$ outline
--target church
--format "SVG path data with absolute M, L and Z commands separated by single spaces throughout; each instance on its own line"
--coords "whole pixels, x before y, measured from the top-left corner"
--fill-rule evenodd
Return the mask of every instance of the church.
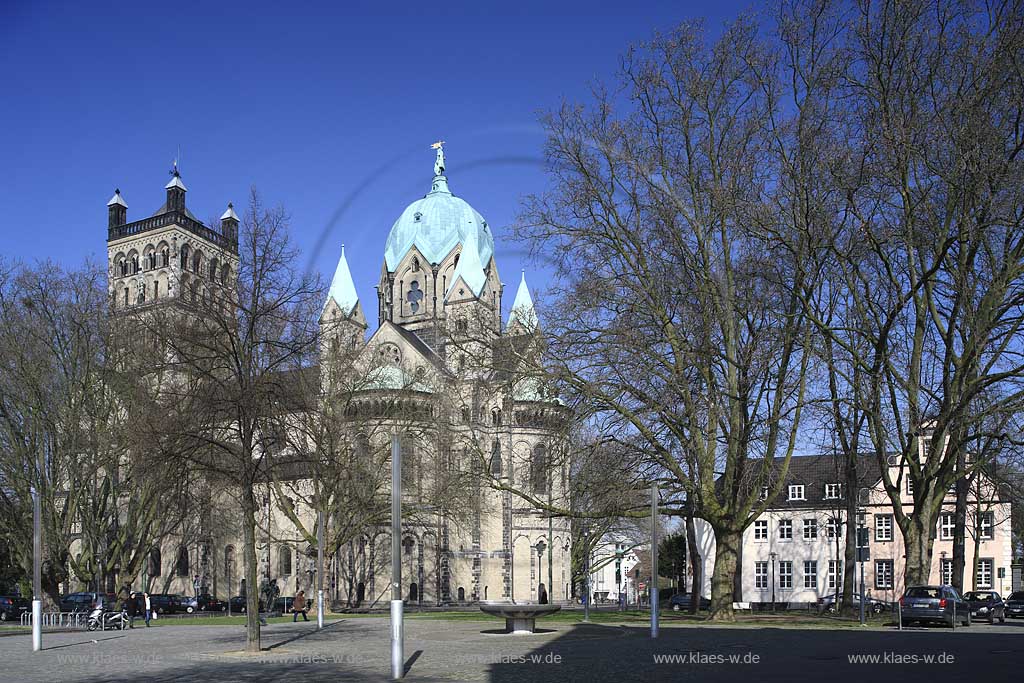
M 377 292 L 377 324 L 371 329 L 354 283 L 343 245 L 320 315 L 319 359 L 303 376 L 314 377 L 319 392 L 315 412 L 292 417 L 336 431 L 353 469 L 339 469 L 338 480 L 366 482 L 385 500 L 390 490 L 389 444 L 393 433 L 401 434 L 403 506 L 402 548 L 403 596 L 408 603 L 427 606 L 468 604 L 483 601 L 564 602 L 572 596 L 570 522 L 545 514 L 527 498 L 567 505 L 569 467 L 565 438 L 569 411 L 520 360 L 537 351 L 539 324 L 524 272 L 507 315 L 503 315 L 504 286 L 497 270 L 493 231 L 482 215 L 450 189 L 443 146 L 439 142 L 428 192 L 401 211 L 386 238 Z M 201 301 L 217 288 L 231 288 L 239 269 L 239 218 L 230 203 L 216 227 L 204 225 L 186 206 L 186 186 L 175 167 L 163 204 L 153 216 L 127 222 L 127 203 L 118 190 L 108 203 L 109 291 L 116 308 L 133 309 L 159 302 L 165 305 Z M 327 554 L 324 570 L 325 600 L 335 608 L 383 608 L 390 598 L 390 521 L 368 513 L 363 523 L 349 496 L 348 509 L 326 510 Z M 153 548 L 151 560 L 133 585 L 154 592 L 208 592 L 223 600 L 245 592 L 241 539 L 228 524 L 207 523 L 180 537 L 167 538 Z M 301 469 L 266 486 L 264 514 L 258 515 L 257 551 L 261 581 L 274 581 L 284 597 L 315 588 L 316 554 L 308 539 L 319 514 L 309 502 L 310 478 Z

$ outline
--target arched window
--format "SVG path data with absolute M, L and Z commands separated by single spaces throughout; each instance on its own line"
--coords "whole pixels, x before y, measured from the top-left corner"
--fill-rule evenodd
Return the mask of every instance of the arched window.
M 157 266 L 157 257 L 155 251 L 150 251 L 146 257 L 146 269 L 155 269 Z
M 279 575 L 284 576 L 292 575 L 292 549 L 288 546 L 281 546 L 279 550 Z
M 203 257 L 202 252 L 197 250 L 192 258 L 193 272 L 201 276 L 202 274 L 203 261 Z
M 531 465 L 531 488 L 533 493 L 538 494 L 547 492 L 548 475 L 548 463 L 546 451 L 546 446 L 543 444 L 538 444 L 534 447 Z
M 415 582 L 411 582 L 409 589 L 409 598 L 410 602 L 414 602 L 418 601 L 419 595 L 418 584 Z
M 463 586 L 459 586 L 457 592 L 457 598 L 460 603 L 465 601 L 465 590 Z
M 492 416 L 492 426 L 502 426 L 502 414 L 501 409 L 496 407 L 492 409 L 491 418 Z
M 121 257 L 118 263 L 118 268 L 121 276 L 124 277 L 128 275 L 128 264 L 127 260 Z
M 123 291 L 123 302 L 124 306 L 128 306 L 129 304 L 129 288 L 125 287 Z
M 137 254 L 133 254 L 131 257 L 131 273 L 134 274 L 139 272 L 139 259 Z
M 231 272 L 229 264 L 224 264 L 221 270 L 221 282 L 224 286 L 229 284 L 230 274 Z
M 215 258 L 210 261 L 209 268 L 209 278 L 212 282 L 216 282 L 218 269 L 218 262 L 216 258 Z
M 169 265 L 169 260 L 170 252 L 168 246 L 163 246 L 161 253 L 162 257 L 161 262 L 161 266 L 165 267 Z
M 187 577 L 190 575 L 189 554 L 187 549 L 184 545 L 179 548 L 177 559 L 175 566 L 175 573 L 180 577 L 182 576 Z
M 162 561 L 160 547 L 152 547 L 149 554 L 147 572 L 148 576 L 153 577 L 160 576 L 162 571 Z
M 502 464 L 500 440 L 494 439 L 492 446 L 492 453 L 490 463 L 490 472 L 492 477 L 500 477 L 503 471 Z
M 180 266 L 182 271 L 188 271 L 190 251 L 188 244 L 181 246 L 180 253 Z

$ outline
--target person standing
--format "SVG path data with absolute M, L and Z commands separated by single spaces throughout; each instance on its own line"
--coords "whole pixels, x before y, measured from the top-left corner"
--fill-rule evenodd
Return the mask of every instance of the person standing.
M 138 614 L 138 602 L 136 592 L 130 592 L 130 593 L 125 603 L 125 610 L 127 614 L 129 622 L 129 628 L 134 628 L 134 621 Z
M 304 621 L 309 621 L 305 611 L 306 605 L 306 600 L 304 595 L 304 591 L 300 590 L 296 595 L 292 603 L 293 623 L 297 622 L 297 618 L 301 612 Z
M 151 612 L 151 601 L 148 592 L 144 592 L 142 598 L 143 596 L 143 604 L 145 624 L 147 628 L 150 626 Z

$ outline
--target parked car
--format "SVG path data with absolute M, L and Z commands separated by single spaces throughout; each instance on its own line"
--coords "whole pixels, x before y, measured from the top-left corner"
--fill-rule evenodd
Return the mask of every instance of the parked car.
M 160 615 L 169 614 L 173 614 L 185 611 L 185 608 L 181 600 L 181 596 L 174 594 L 150 594 L 150 601 L 151 609 Z
M 294 596 L 281 596 L 274 600 L 270 611 L 284 614 L 288 613 L 294 600 Z
M 1011 618 L 1024 617 L 1024 591 L 1018 591 L 1010 594 L 1004 602 L 1004 607 L 1006 616 Z
M 970 606 L 957 593 L 952 586 L 917 586 L 908 588 L 900 599 L 903 622 L 933 622 L 944 623 L 952 627 L 957 620 L 964 626 L 971 626 L 971 613 Z
M 191 614 L 197 611 L 199 607 L 197 597 L 188 596 L 183 594 L 177 594 L 176 597 L 180 605 L 180 609 L 186 613 Z
M 209 594 L 200 594 L 197 600 L 197 606 L 200 611 L 225 611 L 227 606 L 226 602 L 215 597 Z
M 668 605 L 672 610 L 677 611 L 689 610 L 691 605 L 691 595 L 687 593 L 678 593 L 671 596 L 668 601 Z M 698 609 L 702 610 L 706 610 L 710 609 L 710 600 L 701 596 L 698 602 Z
M 963 598 L 968 604 L 973 618 L 986 619 L 992 625 L 997 618 L 1000 623 L 1005 623 L 1005 604 L 998 592 L 992 591 L 975 591 L 965 593 Z
M 818 599 L 818 606 L 819 612 L 826 613 L 835 613 L 837 609 L 837 604 L 841 599 L 841 595 L 837 594 L 831 594 Z M 869 596 L 865 598 L 865 610 L 873 614 L 881 614 L 890 608 L 889 604 L 884 601 Z M 860 597 L 860 593 L 853 593 L 853 599 L 854 605 L 859 610 Z
M 243 595 L 236 595 L 228 601 L 231 603 L 231 613 L 244 614 L 248 608 L 247 597 Z M 262 597 L 259 600 L 259 605 L 260 611 L 266 608 L 266 603 L 264 603 Z
M 61 612 L 91 612 L 99 601 L 112 609 L 117 600 L 116 595 L 109 593 L 83 592 L 76 592 L 65 595 L 61 598 L 59 606 Z
M 0 596 L 0 621 L 10 621 L 20 619 L 21 614 L 31 609 L 31 600 L 17 596 Z

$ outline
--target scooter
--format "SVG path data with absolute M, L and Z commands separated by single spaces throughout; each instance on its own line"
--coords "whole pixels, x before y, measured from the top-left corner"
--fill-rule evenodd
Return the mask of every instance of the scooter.
M 108 628 L 124 630 L 128 625 L 128 618 L 127 613 L 124 609 L 118 612 L 108 612 L 104 610 L 102 606 L 97 606 L 92 610 L 87 619 L 87 631 L 104 630 Z

